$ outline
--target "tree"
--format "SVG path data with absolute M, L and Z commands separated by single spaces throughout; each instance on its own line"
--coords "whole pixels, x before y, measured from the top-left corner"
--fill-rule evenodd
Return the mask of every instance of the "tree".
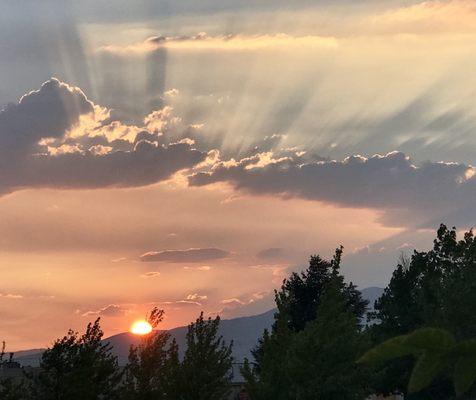
M 336 277 L 335 282 L 331 283 L 322 296 L 315 319 L 307 324 L 304 329 L 295 335 L 287 352 L 286 370 L 288 375 L 290 398 L 302 400 L 360 400 L 366 398 L 369 393 L 368 386 L 367 371 L 361 365 L 357 365 L 356 361 L 368 347 L 368 341 L 362 333 L 362 326 L 356 316 L 346 308 L 345 297 L 341 290 L 338 277 Z
M 179 371 L 180 364 L 178 354 L 178 347 L 175 340 L 170 341 L 170 334 L 155 330 L 158 326 L 163 319 L 164 311 L 154 308 L 149 315 L 147 319 L 154 329 L 152 333 L 144 336 L 139 346 L 131 346 L 128 365 L 126 366 L 124 384 L 121 390 L 121 398 L 125 400 L 147 400 L 151 399 L 160 400 L 177 399 Z
M 375 311 L 371 317 L 374 323 L 370 330 L 376 345 L 394 336 L 407 334 L 419 328 L 431 326 L 448 330 L 459 340 L 476 336 L 476 316 L 473 311 L 476 306 L 476 242 L 472 231 L 466 232 L 462 240 L 457 240 L 456 228 L 449 229 L 444 225 L 440 225 L 432 250 L 425 252 L 415 251 L 408 265 L 399 264 L 394 272 L 391 280 L 383 295 L 375 304 Z M 409 399 L 450 399 L 453 395 L 452 383 L 446 378 L 437 379 L 425 390 L 412 394 L 407 392 L 408 383 L 410 379 L 412 367 L 412 357 L 406 357 L 393 361 L 377 372 L 374 385 L 377 391 L 385 393 L 397 390 L 407 394 Z
M 20 379 L 16 381 L 11 378 L 0 378 L 0 399 L 5 400 L 27 400 L 28 393 L 27 392 L 27 383 L 25 377 L 21 377 Z M 7 362 L 4 360 L 6 344 L 4 340 L 0 349 L 0 367 Z M 13 353 L 10 353 L 10 361 L 13 356 Z
M 38 376 L 34 377 L 32 388 L 32 397 L 36 400 L 108 400 L 117 398 L 117 388 L 121 380 L 122 376 L 118 366 L 116 357 L 111 354 L 111 345 L 102 342 L 103 332 L 100 327 L 99 317 L 93 324 L 88 324 L 86 331 L 82 336 L 70 330 L 66 336 L 56 341 L 52 347 L 43 353 Z
M 363 300 L 360 293 L 352 283 L 346 284 L 340 272 L 341 259 L 343 247 L 337 249 L 332 260 L 328 261 L 316 255 L 311 257 L 308 269 L 300 274 L 296 273 L 291 274 L 290 278 L 284 280 L 280 291 L 275 292 L 277 310 L 274 323 L 271 332 L 265 332 L 253 352 L 254 364 L 246 362 L 243 371 L 249 393 L 253 399 L 276 399 L 280 400 L 295 399 L 289 389 L 294 386 L 290 375 L 286 369 L 288 350 L 293 344 L 295 336 L 304 330 L 318 315 L 318 311 L 325 292 L 333 285 L 342 297 L 344 310 L 354 316 L 358 322 L 362 319 L 366 310 L 367 302 Z
M 209 318 L 205 320 L 202 312 L 197 320 L 189 325 L 186 337 L 187 347 L 181 367 L 181 389 L 180 400 L 220 400 L 225 399 L 231 388 L 232 348 L 232 343 L 226 344 L 221 336 L 218 334 L 220 322 L 219 316 L 214 319 Z

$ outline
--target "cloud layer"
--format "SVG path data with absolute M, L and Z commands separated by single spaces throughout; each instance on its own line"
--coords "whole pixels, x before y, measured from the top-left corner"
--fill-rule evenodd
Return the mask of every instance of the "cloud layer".
M 346 207 L 375 208 L 386 211 L 393 223 L 398 223 L 398 217 L 407 214 L 416 215 L 418 223 L 427 222 L 424 220 L 445 216 L 452 211 L 469 207 L 476 198 L 476 186 L 475 171 L 473 167 L 456 163 L 428 162 L 417 165 L 401 152 L 393 152 L 382 156 L 376 155 L 369 158 L 361 156 L 352 156 L 341 161 L 320 159 L 316 161 L 305 160 L 299 152 L 294 156 L 281 156 L 268 152 L 245 158 L 238 161 L 230 160 L 217 162 L 209 172 L 200 172 L 190 177 L 190 184 L 194 186 L 202 186 L 218 182 L 227 182 L 238 190 L 260 195 L 278 195 L 286 198 L 295 197 L 341 205 Z

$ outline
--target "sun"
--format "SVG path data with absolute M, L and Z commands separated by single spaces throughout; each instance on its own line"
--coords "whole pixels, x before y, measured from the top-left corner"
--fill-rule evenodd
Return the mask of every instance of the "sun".
M 153 328 L 152 328 L 151 324 L 144 320 L 140 320 L 133 323 L 131 327 L 131 333 L 138 335 L 146 335 L 152 332 Z

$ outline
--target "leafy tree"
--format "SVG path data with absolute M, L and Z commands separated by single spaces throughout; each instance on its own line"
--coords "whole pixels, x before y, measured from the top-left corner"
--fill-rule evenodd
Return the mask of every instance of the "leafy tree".
M 116 357 L 111 354 L 111 346 L 102 342 L 103 332 L 100 327 L 99 318 L 92 324 L 88 324 L 86 331 L 82 336 L 70 330 L 66 336 L 56 341 L 52 347 L 43 353 L 40 365 L 40 373 L 34 378 L 32 397 L 36 400 L 94 400 L 99 399 L 104 400 L 115 399 L 117 395 L 117 388 L 122 376 L 118 366 Z
M 407 335 L 402 335 L 388 340 L 369 351 L 358 362 L 367 363 L 380 364 L 393 359 L 411 355 L 418 359 L 412 370 L 408 388 L 408 393 L 415 393 L 429 386 L 433 380 L 447 371 L 451 371 L 451 375 L 453 379 L 456 395 L 460 396 L 469 390 L 476 380 L 476 339 L 470 339 L 457 343 L 454 335 L 443 329 L 429 328 L 421 328 Z
M 476 337 L 476 315 L 473 311 L 476 306 L 476 242 L 472 231 L 467 232 L 462 240 L 458 240 L 455 228 L 450 230 L 444 225 L 440 225 L 432 250 L 425 252 L 414 252 L 408 264 L 400 263 L 395 270 L 391 280 L 383 295 L 375 304 L 375 312 L 371 317 L 375 323 L 370 329 L 376 344 L 398 335 L 407 334 L 418 328 L 432 326 L 446 329 L 460 339 Z M 384 393 L 396 390 L 406 393 L 411 374 L 412 366 L 411 357 L 405 357 L 389 364 L 376 374 L 375 386 L 378 391 Z M 425 390 L 414 394 L 408 393 L 408 399 L 450 399 L 454 394 L 449 380 L 442 378 L 436 380 Z
M 178 347 L 175 340 L 170 341 L 170 333 L 154 330 L 152 333 L 144 336 L 140 345 L 136 347 L 132 346 L 129 355 L 129 362 L 125 370 L 125 382 L 121 390 L 121 398 L 127 400 L 145 400 L 154 399 L 158 400 L 177 399 L 179 369 L 180 365 L 178 354 Z M 148 321 L 155 330 L 163 319 L 164 311 L 154 308 L 148 316 Z
M 186 337 L 187 347 L 181 367 L 181 387 L 180 400 L 220 400 L 225 399 L 231 388 L 232 348 L 232 343 L 226 344 L 218 333 L 220 322 L 219 316 L 214 319 L 209 318 L 205 320 L 202 312 L 197 320 L 189 325 Z
M 363 318 L 368 303 L 363 300 L 360 293 L 352 283 L 346 285 L 340 272 L 341 257 L 343 249 L 342 247 L 336 250 L 334 257 L 330 262 L 316 255 L 311 257 L 308 269 L 300 274 L 294 272 L 289 279 L 284 280 L 280 291 L 276 291 L 275 295 L 277 311 L 271 332 L 265 332 L 253 352 L 254 364 L 246 362 L 243 371 L 249 393 L 253 399 L 272 399 L 284 400 L 296 397 L 290 391 L 293 386 L 293 379 L 285 368 L 287 364 L 288 350 L 293 344 L 296 335 L 303 331 L 309 324 L 316 319 L 325 292 L 332 286 L 341 294 L 344 311 L 349 313 L 358 321 Z M 304 341 L 305 334 L 299 340 Z

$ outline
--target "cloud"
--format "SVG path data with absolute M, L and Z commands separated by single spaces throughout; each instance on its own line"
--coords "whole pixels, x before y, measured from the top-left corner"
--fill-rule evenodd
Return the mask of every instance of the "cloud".
M 42 85 L 40 89 L 24 95 L 17 104 L 10 104 L 0 111 L 0 151 L 3 158 L 10 159 L 24 153 L 30 153 L 36 150 L 38 142 L 44 138 L 61 138 L 66 131 L 78 123 L 81 115 L 94 112 L 94 106 L 79 88 L 70 86 L 53 78 Z
M 221 259 L 228 257 L 230 253 L 224 250 L 213 248 L 193 248 L 185 250 L 170 250 L 156 251 L 145 253 L 140 257 L 141 261 L 148 262 L 169 262 L 180 263 L 191 262 L 193 263 Z
M 240 306 L 246 304 L 246 303 L 237 298 L 231 298 L 229 299 L 225 299 L 220 302 L 223 304 L 229 306 Z
M 127 310 L 120 306 L 115 304 L 110 304 L 98 310 L 94 311 L 88 311 L 82 314 L 83 317 L 94 316 L 98 316 L 119 317 L 124 316 L 127 311 Z
M 189 181 L 192 186 L 203 186 L 218 182 L 227 182 L 239 190 L 258 195 L 276 195 L 285 198 L 299 198 L 358 208 L 375 208 L 385 212 L 384 218 L 388 218 L 387 222 L 408 224 L 425 223 L 436 218 L 441 218 L 453 211 L 468 208 L 476 199 L 476 186 L 475 171 L 472 166 L 459 163 L 429 162 L 414 164 L 411 159 L 401 152 L 392 152 L 385 155 L 375 155 L 371 157 L 365 157 L 358 155 L 348 157 L 341 161 L 331 160 L 303 161 L 302 157 L 289 155 L 282 157 L 278 154 L 263 153 L 237 161 L 233 160 L 217 162 L 210 171 L 197 173 L 190 177 Z M 411 216 L 416 219 L 404 221 L 398 219 Z
M 196 294 L 198 293 L 192 293 L 194 294 L 189 294 L 186 299 L 187 300 L 196 301 L 207 300 L 208 298 L 208 296 L 204 295 Z
M 116 121 L 110 121 L 110 112 L 92 103 L 79 88 L 70 86 L 53 78 L 42 85 L 40 89 L 24 95 L 17 104 L 6 106 L 0 113 L 0 194 L 26 188 L 81 188 L 132 187 L 148 185 L 167 179 L 179 170 L 190 168 L 204 161 L 207 154 L 194 149 L 192 141 L 183 140 L 175 143 L 159 143 L 160 131 L 149 132 L 147 127 L 129 126 Z M 162 116 L 162 123 L 166 124 L 167 114 Z
M 13 299 L 20 299 L 24 298 L 24 296 L 19 294 L 5 293 L 6 294 L 0 293 L 0 298 Z
M 255 256 L 260 259 L 266 259 L 264 260 L 274 259 L 278 258 L 284 255 L 284 249 L 280 248 L 269 248 L 261 251 Z
M 201 32 L 196 35 L 172 36 L 152 36 L 142 42 L 124 46 L 114 45 L 102 46 L 97 50 L 101 53 L 106 53 L 118 55 L 141 55 L 153 52 L 163 48 L 182 50 L 223 50 L 232 51 L 255 50 L 265 50 L 271 48 L 283 48 L 287 49 L 291 46 L 310 48 L 334 48 L 338 46 L 338 39 L 328 36 L 319 36 L 315 35 L 301 36 L 293 36 L 282 33 L 275 34 L 255 35 L 209 35 L 205 32 Z
M 161 275 L 161 273 L 157 271 L 151 271 L 146 273 L 145 273 L 140 276 L 143 278 L 153 278 L 157 277 Z
M 190 270 L 205 271 L 209 271 L 213 268 L 209 266 L 203 266 L 193 267 L 187 266 L 183 268 L 186 270 Z

